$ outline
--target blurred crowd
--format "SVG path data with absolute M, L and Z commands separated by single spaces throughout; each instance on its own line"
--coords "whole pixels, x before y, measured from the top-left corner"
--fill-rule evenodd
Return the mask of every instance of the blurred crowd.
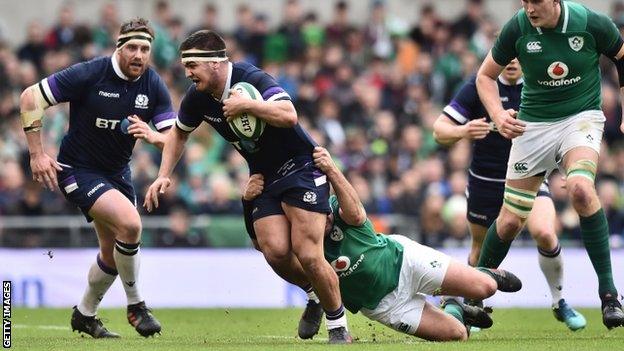
M 462 141 L 449 150 L 436 145 L 432 135 L 432 125 L 464 80 L 474 74 L 495 40 L 497 31 L 506 19 L 494 17 L 486 11 L 483 0 L 465 0 L 462 15 L 449 21 L 437 11 L 434 1 L 423 5 L 411 24 L 390 16 L 383 1 L 362 2 L 361 6 L 370 6 L 369 17 L 363 25 L 353 25 L 348 2 L 334 1 L 331 17 L 322 21 L 315 12 L 305 12 L 298 0 L 287 0 L 284 4 L 279 25 L 270 27 L 268 13 L 256 12 L 247 5 L 239 5 L 235 14 L 220 13 L 217 3 L 204 5 L 201 23 L 190 23 L 177 15 L 171 1 L 157 1 L 150 20 L 156 31 L 151 62 L 166 82 L 176 109 L 189 83 L 179 62 L 177 47 L 188 34 L 199 29 L 214 29 L 225 35 L 230 60 L 247 61 L 261 67 L 274 77 L 290 95 L 297 109 L 300 122 L 321 145 L 326 145 L 359 194 L 367 210 L 382 231 L 395 229 L 382 219 L 385 215 L 396 214 L 413 223 L 421 242 L 434 246 L 460 246 L 469 243 L 465 213 L 466 172 L 471 158 L 470 143 Z M 27 147 L 19 119 L 19 96 L 22 90 L 49 75 L 74 63 L 113 53 L 120 22 L 126 20 L 112 1 L 103 5 L 99 18 L 94 20 L 75 18 L 73 5 L 69 2 L 58 10 L 56 22 L 47 28 L 37 21 L 26 23 L 27 39 L 19 44 L 5 40 L 0 45 L 0 216 L 79 214 L 58 192 L 45 191 L 31 181 Z M 190 214 L 241 214 L 240 192 L 249 174 L 244 161 L 225 141 L 205 125 L 194 133 L 175 174 L 174 184 L 154 215 L 171 215 L 172 227 L 154 242 L 163 246 L 201 246 L 207 244 L 200 235 L 187 236 Z M 603 108 L 607 119 L 597 187 L 609 219 L 613 245 L 618 246 L 624 229 L 624 148 L 618 126 L 621 120 L 617 76 L 611 61 L 605 60 L 603 67 Z M 131 165 L 139 205 L 146 188 L 156 176 L 160 160 L 159 150 L 138 142 Z M 564 239 L 579 239 L 578 220 L 567 199 L 559 175 L 552 175 L 551 188 L 559 215 L 558 227 Z M 68 104 L 61 104 L 46 110 L 43 133 L 47 152 L 54 156 L 68 125 Z M 236 15 L 238 27 L 229 33 L 221 31 L 218 17 Z M 624 26 L 624 4 L 618 1 L 613 4 L 611 16 L 620 27 Z

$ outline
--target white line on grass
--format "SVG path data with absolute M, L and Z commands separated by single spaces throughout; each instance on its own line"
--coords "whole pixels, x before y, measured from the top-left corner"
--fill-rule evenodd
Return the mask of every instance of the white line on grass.
M 70 328 L 66 326 L 52 325 L 32 325 L 16 324 L 12 326 L 15 328 L 26 328 L 34 329 L 55 330 L 62 330 L 66 331 L 70 330 Z

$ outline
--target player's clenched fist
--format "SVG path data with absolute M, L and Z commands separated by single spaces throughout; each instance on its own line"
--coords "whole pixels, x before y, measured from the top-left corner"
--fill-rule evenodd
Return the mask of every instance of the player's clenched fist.
M 167 189 L 170 185 L 171 181 L 169 177 L 159 176 L 150 186 L 146 194 L 145 199 L 143 206 L 145 207 L 148 212 L 151 212 L 153 209 L 158 208 L 159 204 L 158 199 L 159 194 L 164 194 Z
M 337 170 L 336 166 L 328 151 L 322 147 L 318 146 L 314 148 L 313 157 L 314 162 L 316 167 L 325 173 L 328 174 L 336 170 Z
M 243 197 L 244 201 L 251 201 L 253 200 L 262 193 L 264 186 L 264 179 L 262 174 L 252 174 L 249 179 L 244 192 Z
M 519 136 L 523 134 L 526 128 L 526 124 L 521 121 L 516 119 L 517 111 L 512 109 L 508 109 L 500 113 L 494 120 L 495 123 L 500 134 L 504 136 L 505 138 L 512 139 Z

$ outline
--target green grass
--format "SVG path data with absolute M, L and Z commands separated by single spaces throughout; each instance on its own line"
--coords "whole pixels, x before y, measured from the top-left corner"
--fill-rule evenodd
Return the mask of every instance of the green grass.
M 121 334 L 123 338 L 114 340 L 95 340 L 89 337 L 82 338 L 76 333 L 71 332 L 69 326 L 70 309 L 24 309 L 14 308 L 12 317 L 13 331 L 12 337 L 14 350 L 120 350 L 129 351 L 152 350 L 323 350 L 331 349 L 372 350 L 497 350 L 622 350 L 624 346 L 624 327 L 609 331 L 602 325 L 598 309 L 582 310 L 588 321 L 587 329 L 577 332 L 569 332 L 562 323 L 556 322 L 548 309 L 496 309 L 494 315 L 495 325 L 489 330 L 475 333 L 467 343 L 432 343 L 398 333 L 358 315 L 349 315 L 352 334 L 357 339 L 356 344 L 349 346 L 327 346 L 325 330 L 314 341 L 303 341 L 296 338 L 296 325 L 301 311 L 296 309 L 159 309 L 154 312 L 163 324 L 163 333 L 160 337 L 145 339 L 139 336 L 125 321 L 125 311 L 118 309 L 105 309 L 100 311 L 100 315 L 108 328 Z

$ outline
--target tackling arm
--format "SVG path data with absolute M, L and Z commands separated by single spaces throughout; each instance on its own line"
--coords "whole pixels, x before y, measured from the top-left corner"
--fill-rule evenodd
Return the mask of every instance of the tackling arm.
M 23 91 L 20 97 L 20 115 L 24 132 L 25 130 L 29 150 L 31 154 L 38 154 L 43 152 L 43 148 L 40 131 L 42 127 L 42 120 L 44 113 L 44 111 L 49 105 L 39 89 L 36 85 L 32 85 Z
M 497 79 L 504 67 L 497 64 L 494 60 L 490 51 L 481 66 L 477 74 L 476 83 L 477 89 L 481 100 L 489 115 L 493 118 L 495 118 L 505 111 L 500 99 L 499 94 L 498 86 L 496 82 Z
M 445 114 L 441 114 L 436 120 L 433 126 L 433 135 L 437 143 L 446 146 L 451 146 L 464 137 L 465 133 L 466 125 L 458 125 L 451 121 Z

